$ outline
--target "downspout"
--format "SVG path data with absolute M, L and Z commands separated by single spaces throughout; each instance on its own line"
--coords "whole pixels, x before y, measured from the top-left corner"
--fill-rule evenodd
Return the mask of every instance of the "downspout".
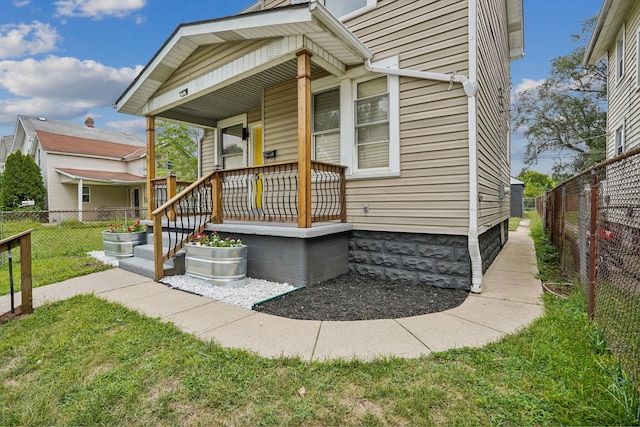
M 477 98 L 474 96 L 468 98 L 468 123 L 469 145 L 469 219 L 468 248 L 471 260 L 472 280 L 471 293 L 481 293 L 482 289 L 482 259 L 480 250 L 478 230 L 478 202 L 479 198 L 478 191 L 477 125 Z M 469 0 L 468 20 L 469 42 L 468 48 L 469 54 L 469 79 L 477 85 L 477 0 Z
M 478 183 L 477 170 L 478 166 L 477 149 L 477 106 L 476 102 L 477 82 L 477 0 L 469 0 L 469 15 L 468 19 L 469 35 L 469 77 L 455 73 L 450 74 L 424 71 L 418 71 L 406 69 L 395 69 L 373 66 L 369 58 L 365 62 L 365 67 L 370 72 L 444 82 L 449 82 L 449 91 L 456 82 L 462 85 L 468 100 L 468 125 L 469 147 L 469 217 L 468 246 L 471 262 L 472 279 L 471 292 L 479 294 L 482 290 L 482 261 L 479 244 L 478 223 Z

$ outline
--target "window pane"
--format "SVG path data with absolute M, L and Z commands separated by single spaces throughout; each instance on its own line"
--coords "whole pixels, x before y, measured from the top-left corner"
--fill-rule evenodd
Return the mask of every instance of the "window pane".
M 313 124 L 314 132 L 319 132 L 334 129 L 338 129 L 340 126 L 340 110 L 339 89 L 329 91 L 315 94 L 313 98 L 314 106 L 314 111 Z
M 232 126 L 228 127 L 221 130 L 222 138 L 222 154 L 224 155 L 241 153 L 243 152 L 242 129 L 242 124 Z
M 243 161 L 243 157 L 240 153 L 240 155 L 235 155 L 225 156 L 223 159 L 223 167 L 224 169 L 235 168 L 239 168 L 244 166 Z
M 357 128 L 357 144 L 359 145 L 374 142 L 384 142 L 389 141 L 389 129 L 388 124 L 384 124 Z
M 381 95 L 375 96 L 366 99 L 357 101 L 356 110 L 356 125 L 360 125 L 368 123 L 379 122 L 388 120 L 388 113 L 389 107 L 388 98 L 388 94 Z
M 363 8 L 367 5 L 367 0 L 325 0 L 325 6 L 332 12 L 335 17 L 341 17 L 356 10 Z
M 389 147 L 388 143 L 375 143 L 377 144 L 362 145 L 358 147 L 358 168 L 361 169 L 389 167 Z
M 339 164 L 340 162 L 340 135 L 338 131 L 334 133 L 331 133 L 315 136 L 315 160 L 318 161 Z
M 380 94 L 387 93 L 387 77 L 381 77 L 375 79 L 366 81 L 358 84 L 357 91 L 357 98 L 359 99 L 370 96 Z

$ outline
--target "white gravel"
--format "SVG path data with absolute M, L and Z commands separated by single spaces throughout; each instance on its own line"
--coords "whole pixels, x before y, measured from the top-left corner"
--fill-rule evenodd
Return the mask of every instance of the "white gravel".
M 185 275 L 165 276 L 160 282 L 168 285 L 172 288 L 183 290 L 231 304 L 247 308 L 251 308 L 254 304 L 274 297 L 293 290 L 295 287 L 285 283 L 271 282 L 261 279 L 247 278 L 247 285 L 242 288 L 225 288 L 212 286 L 205 282 Z M 119 263 L 117 259 L 105 255 L 104 251 L 92 251 L 87 254 L 103 262 L 117 267 Z

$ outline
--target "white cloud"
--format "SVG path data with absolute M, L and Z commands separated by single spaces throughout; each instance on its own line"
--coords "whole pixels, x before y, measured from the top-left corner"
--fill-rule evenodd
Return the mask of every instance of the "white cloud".
M 59 0 L 54 2 L 57 16 L 78 17 L 87 17 L 95 19 L 100 19 L 106 17 L 112 17 L 121 18 L 126 16 L 133 12 L 143 8 L 146 4 L 146 0 Z
M 62 40 L 56 29 L 47 24 L 42 23 L 38 21 L 34 21 L 30 24 L 10 24 L 0 25 L 0 59 L 11 58 L 18 58 L 26 56 L 50 52 L 56 50 L 56 43 Z
M 140 135 L 144 135 L 146 131 L 146 119 L 135 119 L 133 120 L 111 121 L 106 122 L 106 126 L 113 129 L 133 134 Z
M 14 6 L 19 7 L 23 7 L 28 5 L 31 3 L 30 0 L 14 0 L 13 2 Z
M 110 107 L 140 71 L 142 67 L 131 68 L 125 67 L 117 69 L 90 60 L 82 61 L 75 58 L 50 56 L 43 60 L 28 59 L 21 61 L 0 61 L 0 87 L 16 98 L 11 99 L 7 97 L 0 101 L 0 124 L 13 123 L 17 114 L 41 116 L 62 119 L 79 116 L 93 108 Z

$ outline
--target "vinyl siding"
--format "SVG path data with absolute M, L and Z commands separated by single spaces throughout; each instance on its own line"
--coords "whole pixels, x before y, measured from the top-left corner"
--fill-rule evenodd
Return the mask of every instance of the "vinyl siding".
M 485 0 L 478 3 L 478 81 L 477 104 L 478 169 L 479 217 L 478 223 L 480 233 L 509 218 L 510 200 L 507 192 L 510 186 L 509 142 L 510 66 L 508 41 L 506 1 L 502 0 Z M 499 188 L 502 183 L 505 193 L 503 198 L 499 198 Z
M 280 162 L 296 161 L 298 155 L 297 150 L 297 82 L 294 80 L 265 89 L 264 100 L 264 150 L 277 150 L 277 155 L 276 159 L 271 161 Z
M 291 5 L 293 1 L 289 0 L 261 0 L 262 4 L 262 9 L 267 9 L 285 6 Z
M 205 129 L 203 139 L 201 145 L 201 168 L 203 175 L 213 170 L 215 165 L 215 159 L 214 155 L 215 149 L 214 145 L 216 129 Z
M 232 42 L 202 46 L 197 49 L 190 55 L 161 87 L 156 92 L 153 96 L 158 96 L 177 88 L 196 78 L 201 76 L 230 62 L 244 55 L 261 48 L 271 40 L 255 41 L 257 40 L 248 40 L 249 41 Z
M 638 83 L 638 58 L 637 54 L 638 46 L 637 34 L 640 27 L 640 3 L 636 3 L 628 15 L 625 25 L 625 51 L 624 76 L 620 81 L 616 81 L 617 70 L 615 41 L 609 48 L 609 73 L 608 80 L 609 100 L 607 121 L 608 125 L 607 138 L 607 158 L 615 157 L 615 132 L 619 124 L 624 123 L 625 133 L 625 147 L 627 151 L 640 145 L 640 93 Z
M 459 84 L 449 92 L 447 83 L 401 77 L 400 82 L 400 131 L 401 177 L 371 180 L 352 180 L 347 183 L 348 220 L 358 229 L 405 232 L 418 232 L 466 235 L 468 230 L 468 143 L 467 98 Z M 454 0 L 420 1 L 400 0 L 383 0 L 378 2 L 376 9 L 346 22 L 347 27 L 375 53 L 374 61 L 398 55 L 400 68 L 424 71 L 468 73 L 467 3 Z M 369 205 L 369 212 L 365 214 L 362 207 Z

